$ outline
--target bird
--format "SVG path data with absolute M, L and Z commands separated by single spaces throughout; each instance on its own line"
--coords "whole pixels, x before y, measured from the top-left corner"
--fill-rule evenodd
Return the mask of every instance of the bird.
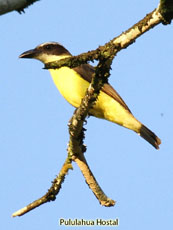
M 132 113 L 124 101 L 118 93 L 109 83 L 105 83 L 102 88 L 95 104 L 92 109 L 89 110 L 89 115 L 104 119 L 134 131 L 148 142 L 158 150 L 161 143 L 161 141 L 157 135 L 149 129 L 134 117 Z M 57 88 L 65 99 L 73 106 L 77 108 L 79 107 L 82 99 L 85 95 L 87 89 L 95 72 L 95 70 L 93 66 L 89 64 L 83 64 L 79 66 L 74 68 L 66 67 L 66 66 L 55 69 L 49 69 L 50 73 L 55 84 Z M 72 57 L 72 55 L 64 46 L 59 43 L 55 42 L 46 42 L 39 45 L 35 48 L 22 53 L 18 58 L 25 58 L 36 59 L 40 61 L 44 64 L 51 62 L 60 60 L 65 58 Z

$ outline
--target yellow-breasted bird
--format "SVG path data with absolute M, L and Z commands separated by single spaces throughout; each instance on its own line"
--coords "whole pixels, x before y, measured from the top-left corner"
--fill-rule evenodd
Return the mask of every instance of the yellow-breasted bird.
M 132 130 L 139 134 L 142 137 L 157 149 L 159 149 L 159 145 L 161 144 L 161 140 L 150 130 L 135 118 L 128 107 L 120 96 L 113 88 L 110 84 L 104 84 L 100 93 L 97 101 L 93 108 L 90 111 L 90 115 L 110 121 Z M 94 67 L 88 64 L 84 64 L 75 68 L 63 67 L 56 69 L 51 69 L 49 70 L 56 86 L 65 99 L 71 104 L 75 107 L 80 107 L 81 99 L 83 98 L 91 80 L 92 76 L 94 73 Z M 42 44 L 31 50 L 26 51 L 19 56 L 21 58 L 31 58 L 39 60 L 45 64 L 49 62 L 55 61 L 72 56 L 70 52 L 64 47 L 60 44 L 55 42 L 48 42 Z

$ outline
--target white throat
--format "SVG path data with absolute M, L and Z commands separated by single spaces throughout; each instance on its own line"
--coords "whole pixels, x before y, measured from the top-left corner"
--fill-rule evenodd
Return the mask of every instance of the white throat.
M 43 54 L 45 53 L 41 54 L 37 57 L 35 58 L 37 59 L 44 63 L 45 64 L 49 62 L 58 61 L 65 58 L 70 57 L 70 55 L 59 55 L 61 56 L 53 55 Z

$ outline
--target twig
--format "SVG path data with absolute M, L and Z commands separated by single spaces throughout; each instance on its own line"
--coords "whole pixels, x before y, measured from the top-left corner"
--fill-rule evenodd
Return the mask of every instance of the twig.
M 113 200 L 107 197 L 103 191 L 98 184 L 94 176 L 89 167 L 85 158 L 83 154 L 78 155 L 80 156 L 74 157 L 73 161 L 74 160 L 76 162 L 82 173 L 89 187 L 92 191 L 100 203 L 102 205 L 106 207 L 110 207 L 115 205 L 116 202 Z
M 67 158 L 61 169 L 60 173 L 59 174 L 54 180 L 52 183 L 52 185 L 46 194 L 40 198 L 34 201 L 28 205 L 21 209 L 17 211 L 12 214 L 12 217 L 21 216 L 30 211 L 43 204 L 47 202 L 54 201 L 56 198 L 56 196 L 59 192 L 61 188 L 61 186 L 64 181 L 65 177 L 70 169 L 72 169 L 71 161 L 70 157 L 67 157 Z

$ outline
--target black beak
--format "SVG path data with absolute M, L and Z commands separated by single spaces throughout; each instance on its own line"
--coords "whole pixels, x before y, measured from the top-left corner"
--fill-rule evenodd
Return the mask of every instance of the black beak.
M 29 50 L 23 53 L 18 57 L 20 58 L 36 58 L 37 54 L 38 56 L 38 51 L 36 49 L 33 49 Z

